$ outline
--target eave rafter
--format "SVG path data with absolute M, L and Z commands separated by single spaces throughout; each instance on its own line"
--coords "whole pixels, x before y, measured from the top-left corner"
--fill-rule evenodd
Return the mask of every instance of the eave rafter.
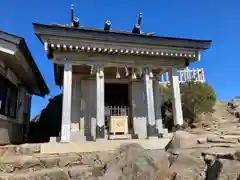
M 53 56 L 52 53 L 57 50 L 62 52 L 67 51 L 83 52 L 94 53 L 100 53 L 109 54 L 114 55 L 112 54 L 124 55 L 143 56 L 153 56 L 172 57 L 177 57 L 190 59 L 195 60 L 199 60 L 200 55 L 199 57 L 200 52 L 197 51 L 193 52 L 182 52 L 179 50 L 161 50 L 152 49 L 148 50 L 144 50 L 139 48 L 110 48 L 106 47 L 104 48 L 96 46 L 79 46 L 75 45 L 57 44 L 49 44 L 46 42 L 44 43 L 45 49 L 48 53 L 50 59 Z

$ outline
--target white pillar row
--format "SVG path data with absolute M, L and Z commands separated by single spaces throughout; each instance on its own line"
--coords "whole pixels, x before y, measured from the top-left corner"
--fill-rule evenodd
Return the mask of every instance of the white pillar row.
M 182 111 L 181 96 L 180 90 L 179 79 L 177 68 L 173 68 L 170 70 L 171 76 L 170 75 L 171 80 L 171 84 L 173 93 L 172 94 L 172 104 L 173 112 L 174 124 L 177 125 L 182 125 L 183 123 L 183 115 Z
M 104 139 L 105 135 L 105 130 L 104 123 L 105 125 L 104 104 L 104 68 L 100 66 L 97 67 L 96 78 L 96 97 L 97 101 L 96 116 L 96 139 Z
M 147 114 L 147 133 L 148 137 L 158 136 L 157 135 L 156 123 L 155 116 L 154 100 L 153 89 L 153 80 L 152 73 L 150 68 L 146 68 L 145 71 L 145 78 L 144 78 L 146 94 Z
M 156 77 L 158 78 L 154 80 L 154 96 L 155 114 L 156 122 L 156 126 L 158 133 L 158 137 L 163 137 L 164 130 L 163 129 L 163 122 L 161 109 L 162 101 L 159 86 L 159 79 L 158 81 L 159 76 Z
M 63 88 L 63 92 L 62 117 L 61 136 L 61 142 L 70 142 L 71 121 L 71 107 L 72 89 L 72 65 L 71 63 L 68 63 L 64 64 L 64 73 Z

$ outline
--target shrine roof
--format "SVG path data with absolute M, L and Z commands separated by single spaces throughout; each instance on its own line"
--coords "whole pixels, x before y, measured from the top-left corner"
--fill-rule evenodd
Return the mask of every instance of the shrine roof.
M 13 34 L 8 33 L 1 30 L 0 31 L 0 40 L 2 40 L 2 44 L 3 48 L 8 48 L 8 45 L 6 45 L 7 43 L 14 44 L 17 48 L 17 49 L 24 57 L 28 65 L 31 69 L 36 78 L 37 82 L 37 86 L 40 92 L 34 92 L 34 90 L 31 90 L 33 94 L 40 95 L 38 96 L 43 96 L 47 94 L 49 94 L 49 90 L 45 82 L 39 69 L 34 60 L 28 47 L 24 38 L 17 36 Z M 1 45 L 0 47 L 1 49 Z
M 69 24 L 51 24 L 49 25 L 45 24 L 33 23 L 35 33 L 42 42 L 43 42 L 40 37 L 41 35 L 56 36 L 79 38 L 83 37 L 88 38 L 92 34 L 95 39 L 99 40 L 103 38 L 105 40 L 119 42 L 127 42 L 143 44 L 154 45 L 158 45 L 178 47 L 191 48 L 202 50 L 208 49 L 210 47 L 212 40 L 204 40 L 185 38 L 175 37 L 157 36 L 150 33 L 145 32 L 141 32 L 140 34 L 129 32 L 131 31 L 111 30 L 106 30 L 99 28 L 91 28 L 79 26 L 80 27 L 74 27 Z M 86 32 L 89 35 L 89 36 L 86 36 Z M 96 37 L 97 34 L 100 37 Z

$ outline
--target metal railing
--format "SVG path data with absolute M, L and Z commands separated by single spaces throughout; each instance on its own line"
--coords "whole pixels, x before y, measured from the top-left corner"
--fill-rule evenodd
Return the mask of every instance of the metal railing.
M 187 68 L 183 70 L 179 70 L 178 72 L 179 78 L 179 82 L 182 83 L 190 81 L 202 82 L 206 82 L 205 81 L 204 71 L 203 68 L 198 69 L 200 68 L 193 69 L 195 68 L 191 69 Z M 160 77 L 159 83 L 164 83 L 162 84 L 169 83 L 170 83 L 170 73 L 168 72 L 164 72 L 166 73 L 163 73 Z
M 105 116 L 128 116 L 129 111 L 129 107 L 127 106 L 105 106 Z

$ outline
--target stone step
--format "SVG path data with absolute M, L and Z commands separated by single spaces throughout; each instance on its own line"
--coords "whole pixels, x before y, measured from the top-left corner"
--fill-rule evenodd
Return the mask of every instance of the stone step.
M 228 135 L 239 135 L 240 137 L 240 129 L 233 129 L 229 130 L 230 129 L 226 130 L 219 130 L 223 133 L 221 134 Z
M 19 154 L 28 155 L 36 154 L 40 153 L 41 145 L 42 144 L 22 144 L 20 145 L 10 145 L 0 146 L 0 157 L 7 154 L 12 155 L 21 155 Z
M 66 180 L 87 179 L 92 180 L 96 179 L 102 175 L 103 173 L 103 168 L 97 167 L 93 168 L 86 165 L 78 165 L 73 167 L 65 168 L 61 168 L 57 167 L 51 168 L 46 168 L 39 170 L 35 171 L 31 171 L 27 173 L 21 172 L 8 173 L 0 174 L 0 179 L 9 180 L 21 180 L 38 179 L 42 179 L 61 180 Z
M 240 135 L 220 135 L 219 137 L 222 139 L 231 139 L 238 140 L 239 143 L 240 141 Z
M 238 143 L 238 139 L 226 139 L 218 137 L 212 136 L 208 137 L 207 138 L 207 143 L 224 143 L 237 144 Z
M 92 154 L 86 153 L 71 153 L 67 154 L 43 154 L 45 155 L 40 154 L 31 156 L 29 155 L 17 155 L 13 156 L 13 155 L 2 156 L 0 159 L 0 174 L 7 173 L 21 173 L 34 171 L 38 171 L 45 168 L 63 168 L 76 166 L 83 165 L 88 165 L 94 167 L 102 167 L 104 164 L 111 157 L 106 157 L 106 154 L 103 153 L 102 155 L 91 153 Z
M 210 148 L 206 150 L 202 151 L 202 155 L 204 156 L 207 155 L 214 156 L 221 159 L 225 159 L 234 160 L 234 159 L 238 160 L 239 158 L 239 151 L 234 148 L 230 148 L 216 147 L 212 147 L 214 148 Z

